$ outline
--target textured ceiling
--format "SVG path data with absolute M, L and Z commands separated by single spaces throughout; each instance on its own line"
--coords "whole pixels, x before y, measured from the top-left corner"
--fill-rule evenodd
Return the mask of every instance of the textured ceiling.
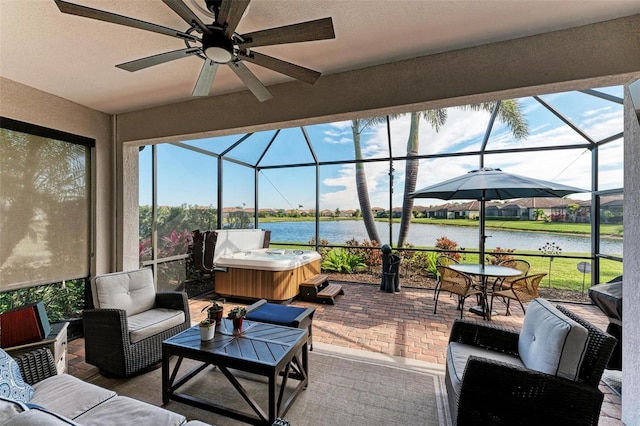
M 640 1 L 512 1 L 346 0 L 253 0 L 236 31 L 242 33 L 332 16 L 336 35 L 336 39 L 258 48 L 254 50 L 327 74 L 336 73 L 399 60 L 582 25 L 640 13 Z M 118 113 L 188 100 L 202 65 L 200 57 L 189 57 L 132 73 L 116 68 L 116 64 L 184 47 L 184 43 L 173 37 L 61 13 L 53 0 L 0 0 L 0 72 L 1 76 L 106 113 Z M 72 2 L 158 24 L 182 31 L 186 30 L 186 23 L 160 0 L 78 0 Z M 246 89 L 238 77 L 225 67 L 220 67 L 210 94 L 217 95 Z M 292 79 L 250 63 L 249 67 L 266 86 Z M 183 0 L 195 11 L 192 0 Z M 212 19 L 198 13 L 206 23 Z

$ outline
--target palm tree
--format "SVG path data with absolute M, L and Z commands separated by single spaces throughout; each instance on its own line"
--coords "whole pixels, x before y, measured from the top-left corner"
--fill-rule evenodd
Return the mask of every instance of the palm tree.
M 361 145 L 361 134 L 368 126 L 382 123 L 386 121 L 386 117 L 375 117 L 366 120 L 356 119 L 352 120 L 352 130 L 355 154 L 355 173 L 357 194 L 364 224 L 370 241 L 375 241 L 379 243 L 381 241 L 379 237 L 369 199 L 368 187 L 364 168 L 364 164 L 359 160 L 363 160 Z
M 447 119 L 447 109 L 437 109 L 433 110 L 411 112 L 411 120 L 410 131 L 407 144 L 407 155 L 405 173 L 405 183 L 401 221 L 397 246 L 401 248 L 405 245 L 412 217 L 414 200 L 408 196 L 415 191 L 419 166 L 419 161 L 417 157 L 419 149 L 419 129 L 420 119 L 424 118 L 437 132 Z M 507 125 L 516 139 L 525 138 L 528 134 L 528 125 L 524 117 L 519 104 L 516 100 L 505 100 L 500 103 L 497 119 Z M 495 102 L 486 102 L 479 104 L 475 104 L 458 107 L 463 109 L 491 111 L 495 108 Z

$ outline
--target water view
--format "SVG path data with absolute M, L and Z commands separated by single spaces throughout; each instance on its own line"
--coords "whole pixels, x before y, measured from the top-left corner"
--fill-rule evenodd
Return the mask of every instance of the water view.
M 500 248 L 536 251 L 547 242 L 553 242 L 562 249 L 562 253 L 591 253 L 591 236 L 568 235 L 553 233 L 545 233 L 521 231 L 487 229 L 486 249 Z M 458 243 L 459 247 L 477 251 L 479 238 L 477 227 L 466 227 L 413 223 L 410 228 L 408 240 L 409 244 L 416 246 L 435 246 L 437 239 L 444 236 Z M 315 231 L 315 222 L 274 222 L 260 224 L 259 228 L 272 230 L 271 242 L 308 242 L 313 238 Z M 332 244 L 343 244 L 351 238 L 361 241 L 368 239 L 364 226 L 362 221 L 321 221 L 320 226 L 320 238 L 328 240 Z M 622 255 L 623 251 L 623 243 L 621 239 L 601 239 L 601 253 Z M 389 243 L 389 227 L 387 223 L 376 222 L 382 243 Z M 392 229 L 392 240 L 394 244 L 397 240 L 399 229 L 399 223 L 394 223 Z

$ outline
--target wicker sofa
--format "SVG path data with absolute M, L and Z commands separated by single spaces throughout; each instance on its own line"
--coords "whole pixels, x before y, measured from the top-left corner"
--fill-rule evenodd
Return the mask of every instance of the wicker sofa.
M 119 272 L 97 276 L 92 283 L 94 309 L 83 310 L 83 318 L 86 358 L 87 362 L 99 367 L 101 374 L 122 377 L 129 377 L 160 361 L 162 357 L 162 341 L 190 327 L 190 317 L 186 292 L 162 292 L 156 293 L 151 269 L 141 269 L 132 271 Z
M 597 425 L 604 396 L 597 387 L 616 343 L 614 338 L 562 306 L 555 307 L 544 299 L 535 299 L 529 305 L 522 328 L 519 333 L 502 327 L 464 320 L 456 320 L 452 328 L 448 346 L 445 382 L 454 425 L 529 425 L 552 424 L 575 425 Z
M 60 425 L 133 425 L 152 424 L 156 426 L 207 426 L 199 421 L 187 421 L 184 416 L 144 402 L 118 395 L 114 392 L 83 381 L 68 374 L 58 374 L 52 354 L 48 349 L 44 348 L 29 352 L 12 360 L 7 354 L 0 349 L 0 359 L 4 382 L 0 384 L 0 424 L 8 426 L 35 425 L 55 426 Z

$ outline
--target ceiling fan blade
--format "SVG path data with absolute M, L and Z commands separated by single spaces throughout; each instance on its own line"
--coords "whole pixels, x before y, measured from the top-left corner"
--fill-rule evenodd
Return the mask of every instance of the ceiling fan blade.
M 273 96 L 268 90 L 246 66 L 242 61 L 233 61 L 228 63 L 229 66 L 238 76 L 259 101 L 262 102 L 272 98 Z
M 226 22 L 227 26 L 225 29 L 225 36 L 231 37 L 235 31 L 243 15 L 250 4 L 250 0 L 234 0 L 229 2 L 231 4 L 228 10 L 228 13 L 226 17 Z
M 250 47 L 265 46 L 281 44 L 330 39 L 335 39 L 335 34 L 332 19 L 332 17 L 295 24 L 244 34 L 242 36 L 247 41 L 241 44 L 242 47 Z
M 200 48 L 186 48 L 183 49 L 167 52 L 116 65 L 116 67 L 132 72 L 178 59 L 197 54 L 200 52 Z
M 198 26 L 203 33 L 211 34 L 211 31 L 190 8 L 186 6 L 182 0 L 161 0 L 190 25 L 194 24 Z
M 215 23 L 217 26 L 222 27 L 226 21 L 229 13 L 230 8 L 232 4 L 232 0 L 222 0 L 217 13 Z
M 55 0 L 55 2 L 61 12 L 64 13 L 103 21 L 154 32 L 183 39 L 187 39 L 195 41 L 199 40 L 195 36 L 188 34 L 166 27 L 128 17 L 92 8 L 74 4 L 60 0 Z
M 211 60 L 207 58 L 204 63 L 195 86 L 193 91 L 192 96 L 208 96 L 216 74 L 218 68 L 218 64 Z
M 321 75 L 321 73 L 307 68 L 266 55 L 255 52 L 247 52 L 241 49 L 240 53 L 240 57 L 244 60 L 254 63 L 257 65 L 270 69 L 279 73 L 287 75 L 296 79 L 313 85 Z

